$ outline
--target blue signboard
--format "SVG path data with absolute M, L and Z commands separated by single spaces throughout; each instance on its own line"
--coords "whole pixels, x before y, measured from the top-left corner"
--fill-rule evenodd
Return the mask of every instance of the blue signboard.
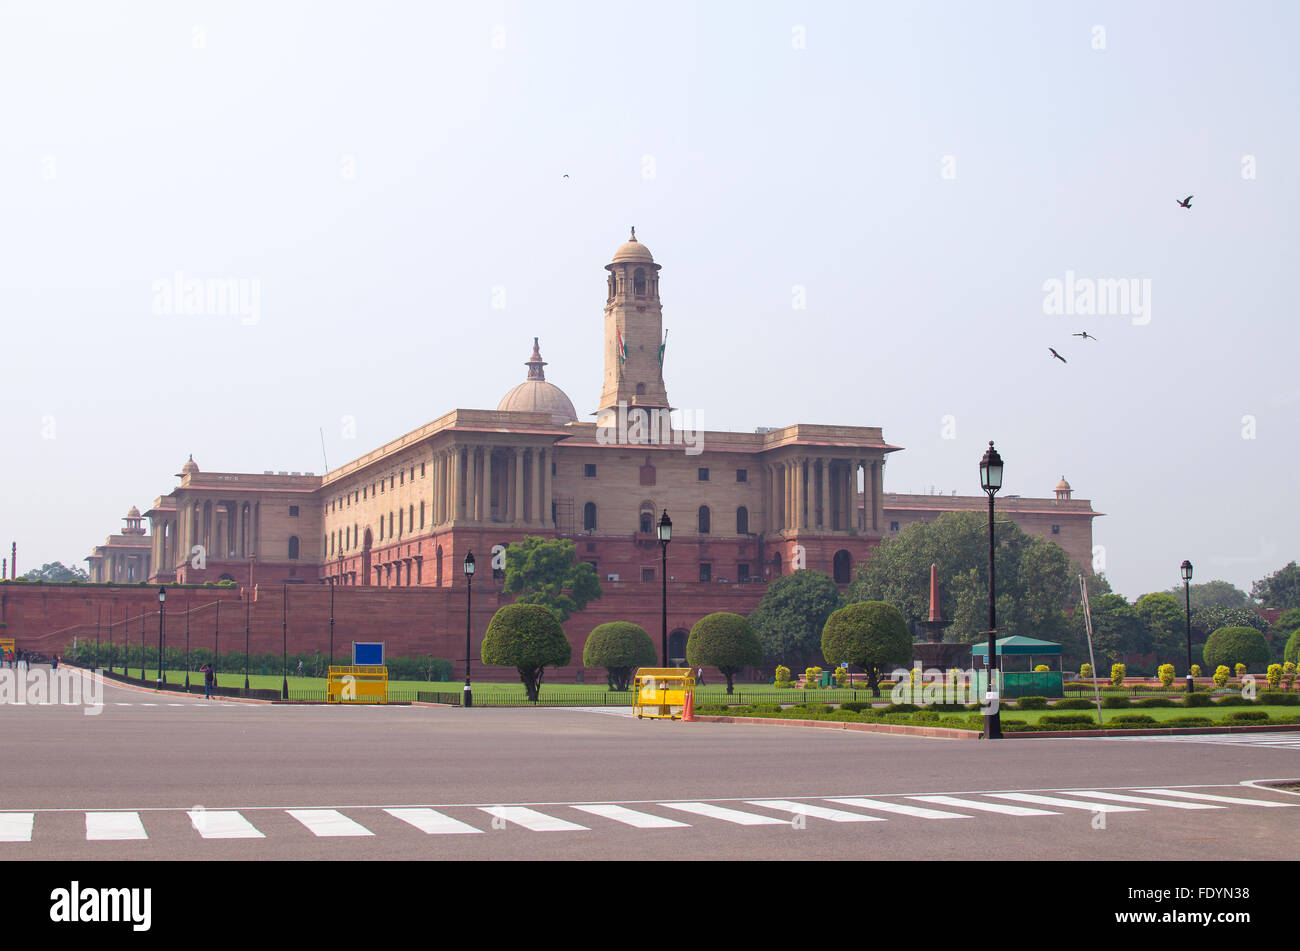
M 359 666 L 368 665 L 381 666 L 385 664 L 384 655 L 384 642 L 353 642 L 353 665 Z

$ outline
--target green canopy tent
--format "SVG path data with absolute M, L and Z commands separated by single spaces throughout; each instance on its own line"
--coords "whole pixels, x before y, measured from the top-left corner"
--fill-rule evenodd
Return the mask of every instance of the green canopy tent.
M 1019 635 L 1013 635 L 996 640 L 996 653 L 999 669 L 1002 673 L 1002 698 L 1009 699 L 1026 696 L 1063 697 L 1063 676 L 1061 670 L 1061 644 Z M 988 644 L 984 643 L 972 644 L 971 655 L 977 669 L 977 681 L 981 693 L 987 689 L 986 679 Z M 1034 657 L 1038 657 L 1050 665 L 1050 658 L 1056 658 L 1056 669 L 1045 672 L 1033 672 Z M 1027 670 L 1008 670 L 1008 659 L 1012 659 L 1012 666 L 1018 666 L 1019 658 L 1025 658 Z

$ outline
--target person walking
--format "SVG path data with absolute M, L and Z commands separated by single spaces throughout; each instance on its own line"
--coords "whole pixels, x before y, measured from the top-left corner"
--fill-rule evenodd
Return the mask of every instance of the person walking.
M 205 699 L 211 699 L 214 685 L 215 673 L 211 664 L 205 663 L 202 669 L 204 675 Z
M 56 654 L 52 656 L 52 670 L 57 670 L 59 663 L 59 656 Z

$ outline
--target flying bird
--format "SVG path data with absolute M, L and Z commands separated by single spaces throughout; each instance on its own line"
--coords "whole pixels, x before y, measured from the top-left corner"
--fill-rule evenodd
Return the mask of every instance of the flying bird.
M 570 177 L 566 172 L 563 176 L 563 178 L 567 179 Z
M 1176 200 L 1178 205 L 1185 208 L 1190 210 L 1191 206 L 1191 199 L 1195 196 L 1189 195 L 1186 199 L 1182 200 Z
M 1059 360 L 1063 363 L 1068 363 L 1054 348 L 1048 347 L 1053 356 L 1054 357 Z
M 1085 330 L 1084 332 L 1071 334 L 1075 336 L 1081 337 L 1085 339 L 1097 340 L 1096 336 L 1089 335 Z

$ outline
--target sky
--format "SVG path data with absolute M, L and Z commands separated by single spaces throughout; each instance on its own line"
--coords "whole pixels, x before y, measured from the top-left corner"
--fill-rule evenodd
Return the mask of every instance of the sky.
M 992 439 L 1006 462 L 1004 494 L 1047 497 L 1062 474 L 1098 510 L 1095 563 L 1128 598 L 1179 584 L 1180 562 L 1244 588 L 1299 556 L 1300 521 L 1293 489 L 1300 407 L 1293 272 L 1299 253 L 1300 75 L 1291 46 L 1300 18 L 1295 3 L 587 2 L 0 2 L 0 544 L 18 541 L 20 572 L 52 560 L 78 565 L 126 513 L 170 491 L 188 454 L 209 471 L 326 471 L 456 408 L 491 408 L 523 376 L 533 337 L 582 418 L 595 409 L 601 386 L 605 266 L 632 226 L 660 264 L 669 398 L 716 431 L 814 422 L 881 427 L 891 445 L 885 491 L 979 495 L 978 460 Z M 188 281 L 229 282 L 240 294 L 190 309 L 166 288 Z

